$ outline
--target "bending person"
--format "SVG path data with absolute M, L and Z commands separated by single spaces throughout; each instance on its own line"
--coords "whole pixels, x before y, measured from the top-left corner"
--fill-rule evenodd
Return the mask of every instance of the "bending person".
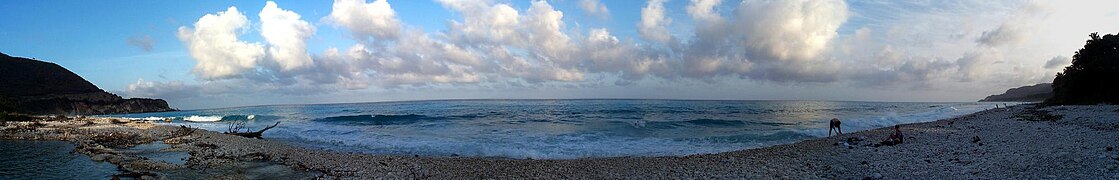
M 836 136 L 842 134 L 841 127 L 841 122 L 838 118 L 834 118 L 830 120 L 829 128 L 829 132 L 828 136 L 830 137 L 833 129 L 835 129 L 837 132 Z

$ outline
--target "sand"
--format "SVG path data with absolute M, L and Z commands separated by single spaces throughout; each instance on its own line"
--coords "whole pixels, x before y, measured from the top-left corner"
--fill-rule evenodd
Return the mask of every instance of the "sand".
M 119 123 L 119 119 L 95 118 L 74 118 L 44 122 L 7 122 L 0 131 L 0 139 L 62 140 L 76 142 L 78 152 L 89 155 L 95 160 L 108 161 L 137 176 L 154 179 L 192 177 L 223 178 L 459 179 L 513 179 L 532 178 L 555 179 L 656 179 L 673 178 L 698 179 L 965 179 L 1119 179 L 1119 106 L 1105 105 L 1036 108 L 1027 104 L 992 110 L 931 122 L 900 125 L 906 136 L 905 144 L 878 147 L 864 146 L 884 138 L 893 132 L 892 128 L 875 129 L 769 147 L 721 153 L 673 157 L 630 157 L 557 160 L 536 160 L 468 157 L 425 157 L 347 153 L 308 149 L 270 140 L 251 139 L 214 132 L 140 122 Z M 191 155 L 185 164 L 171 164 L 122 153 L 119 149 L 160 140 L 172 147 L 163 151 L 186 151 Z M 267 168 L 244 168 L 251 163 L 276 164 Z M 852 146 L 838 143 L 852 138 L 865 140 Z M 283 172 L 286 176 L 253 176 L 256 171 L 260 174 Z

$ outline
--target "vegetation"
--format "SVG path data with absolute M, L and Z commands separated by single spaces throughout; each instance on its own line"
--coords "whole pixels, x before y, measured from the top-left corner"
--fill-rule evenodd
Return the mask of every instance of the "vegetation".
M 1111 34 L 1100 36 L 1096 33 L 1091 33 L 1085 46 L 1073 56 L 1072 64 L 1065 68 L 1063 72 L 1058 73 L 1053 83 L 1053 96 L 1044 103 L 1048 105 L 1085 104 L 1119 104 L 1119 36 Z

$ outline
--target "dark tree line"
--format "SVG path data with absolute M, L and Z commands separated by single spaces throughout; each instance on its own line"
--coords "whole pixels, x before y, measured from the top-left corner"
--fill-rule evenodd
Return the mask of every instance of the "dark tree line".
M 1073 57 L 1071 65 L 1065 68 L 1063 72 L 1058 73 L 1052 84 L 1054 95 L 1044 103 L 1050 105 L 1081 104 L 1119 104 L 1119 36 L 1111 34 L 1101 36 L 1097 33 L 1092 33 L 1083 48 L 1077 51 Z

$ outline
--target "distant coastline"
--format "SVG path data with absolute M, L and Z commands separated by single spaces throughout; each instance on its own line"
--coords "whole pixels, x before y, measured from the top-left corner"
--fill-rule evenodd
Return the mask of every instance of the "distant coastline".
M 1052 83 L 1041 83 L 1034 85 L 1012 88 L 1001 94 L 992 95 L 978 101 L 980 102 L 1041 102 L 1053 96 Z

